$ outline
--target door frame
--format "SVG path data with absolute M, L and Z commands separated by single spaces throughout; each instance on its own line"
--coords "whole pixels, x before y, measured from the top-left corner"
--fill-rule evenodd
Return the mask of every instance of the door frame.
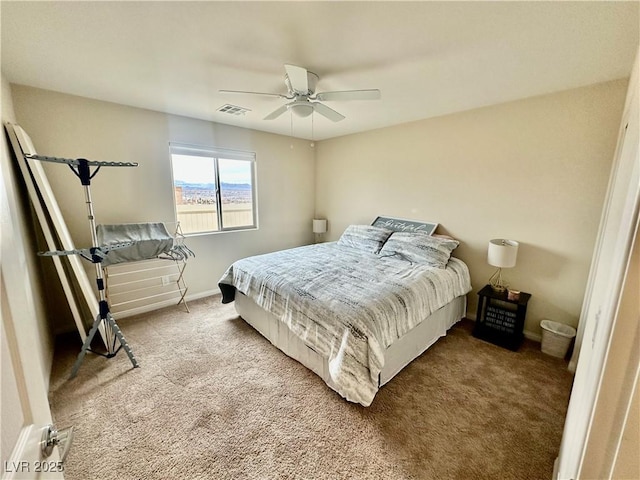
M 575 377 L 566 417 L 564 430 L 554 478 L 560 480 L 573 480 L 579 478 L 586 450 L 586 443 L 590 430 L 600 389 L 623 284 L 630 256 L 640 208 L 640 167 L 638 147 L 640 100 L 639 63 L 640 54 L 639 48 L 629 83 L 608 190 L 581 315 L 576 346 L 569 368 L 575 370 Z
M 48 401 L 48 380 L 49 372 L 45 370 L 50 360 L 43 357 L 46 349 L 33 347 L 43 335 L 39 330 L 39 320 L 44 312 L 38 310 L 35 304 L 41 294 L 38 283 L 33 276 L 37 270 L 29 249 L 33 247 L 27 233 L 28 220 L 22 217 L 24 210 L 20 204 L 20 199 L 14 167 L 5 135 L 1 142 L 0 182 L 2 186 L 0 194 L 0 222 L 2 226 L 0 240 L 0 292 L 2 304 L 0 318 L 6 338 L 6 345 L 9 353 L 18 401 L 22 415 L 22 425 L 11 454 L 2 467 L 2 479 L 60 479 L 64 477 L 61 471 L 52 471 L 48 466 L 59 461 L 57 448 L 47 459 L 42 458 L 41 443 L 44 431 L 51 422 L 51 413 Z M 5 87 L 3 78 L 3 96 Z

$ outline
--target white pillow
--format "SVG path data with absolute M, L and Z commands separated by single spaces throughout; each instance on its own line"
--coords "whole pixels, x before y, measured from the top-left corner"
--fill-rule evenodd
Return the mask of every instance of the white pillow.
M 339 245 L 355 248 L 372 253 L 378 253 L 385 242 L 392 232 L 391 230 L 384 228 L 367 225 L 350 225 L 343 233 L 337 243 Z
M 387 240 L 380 251 L 380 256 L 397 256 L 413 263 L 419 263 L 438 268 L 445 268 L 448 262 L 452 252 L 460 244 L 457 240 L 431 236 L 423 233 L 411 232 L 394 232 Z

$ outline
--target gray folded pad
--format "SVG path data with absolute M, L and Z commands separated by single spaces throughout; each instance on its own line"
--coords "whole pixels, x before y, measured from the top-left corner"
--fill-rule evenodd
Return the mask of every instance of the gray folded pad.
M 97 225 L 96 230 L 99 245 L 104 246 L 134 241 L 136 243 L 129 247 L 111 250 L 101 262 L 102 266 L 107 266 L 120 263 L 137 261 L 155 258 L 163 253 L 167 253 L 173 248 L 174 240 L 163 223 L 132 223 L 130 224 L 106 225 Z

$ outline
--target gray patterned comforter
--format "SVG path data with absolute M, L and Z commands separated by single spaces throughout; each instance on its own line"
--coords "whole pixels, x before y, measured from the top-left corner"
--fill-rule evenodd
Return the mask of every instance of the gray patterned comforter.
M 471 291 L 469 271 L 462 261 L 452 257 L 445 270 L 412 263 L 397 257 L 386 257 L 330 242 L 245 258 L 232 264 L 219 281 L 224 303 L 233 301 L 236 289 L 282 321 L 307 345 L 328 360 L 330 375 L 340 394 L 350 401 L 370 405 L 378 389 L 378 376 L 383 366 L 385 349 L 428 316 L 455 298 Z

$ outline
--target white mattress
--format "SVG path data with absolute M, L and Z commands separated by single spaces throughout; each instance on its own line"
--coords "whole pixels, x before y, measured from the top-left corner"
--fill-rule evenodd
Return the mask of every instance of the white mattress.
M 406 334 L 397 340 L 385 350 L 384 365 L 379 377 L 379 386 L 384 385 L 413 360 L 419 356 L 440 338 L 446 335 L 447 331 L 466 314 L 466 296 L 462 295 L 456 298 L 448 304 L 436 311 Z M 337 391 L 330 377 L 327 359 L 321 356 L 294 335 L 284 322 L 280 321 L 273 315 L 263 309 L 250 299 L 237 291 L 235 299 L 236 310 L 240 316 L 273 344 L 287 355 L 297 360 L 322 378 L 328 386 Z

